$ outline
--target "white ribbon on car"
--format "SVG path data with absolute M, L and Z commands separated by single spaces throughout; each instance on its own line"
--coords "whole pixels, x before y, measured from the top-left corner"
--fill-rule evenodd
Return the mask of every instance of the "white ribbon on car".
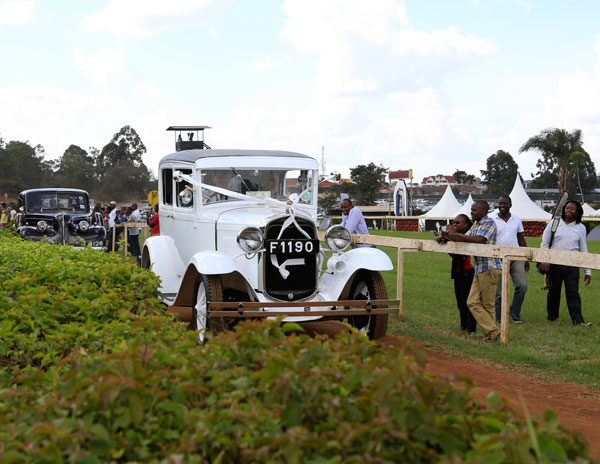
M 184 174 L 180 171 L 174 171 L 174 180 L 178 182 L 184 180 L 192 185 L 216 192 L 232 198 L 236 198 L 241 200 L 250 201 L 257 204 L 284 210 L 289 216 L 284 222 L 277 238 L 280 239 L 284 231 L 292 224 L 308 239 L 311 239 L 310 235 L 302 229 L 296 220 L 296 211 L 300 196 L 294 193 L 290 195 L 289 199 L 285 202 L 269 197 L 263 199 L 259 199 L 223 188 L 207 184 L 200 183 L 190 176 Z M 310 189 L 306 189 L 300 194 L 303 194 Z
M 277 257 L 274 253 L 271 257 L 271 264 L 278 269 L 283 279 L 287 279 L 290 273 L 286 268 L 286 266 L 299 265 L 305 265 L 305 259 L 303 258 L 288 259 L 281 264 L 278 264 Z

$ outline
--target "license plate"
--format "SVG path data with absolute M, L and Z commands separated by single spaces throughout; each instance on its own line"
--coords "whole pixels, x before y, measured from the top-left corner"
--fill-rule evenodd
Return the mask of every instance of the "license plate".
M 280 240 L 266 240 L 266 249 L 268 254 L 285 255 L 299 255 L 314 254 L 319 252 L 319 247 L 320 245 L 319 240 L 315 239 L 307 240 L 309 239 L 284 239 Z

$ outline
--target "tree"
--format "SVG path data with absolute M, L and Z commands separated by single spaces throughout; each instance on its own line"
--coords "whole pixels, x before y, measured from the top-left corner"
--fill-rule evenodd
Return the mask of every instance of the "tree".
M 354 186 L 354 193 L 356 201 L 362 205 L 373 205 L 378 198 L 380 190 L 386 186 L 385 177 L 389 170 L 381 165 L 378 166 L 371 162 L 367 165 L 359 165 L 350 169 L 350 176 Z
M 488 187 L 488 192 L 496 194 L 508 194 L 514 185 L 515 179 L 518 173 L 518 165 L 509 153 L 499 149 L 496 153 L 488 157 L 486 164 L 487 170 L 480 170 L 483 177 L 483 181 Z
M 0 192 L 15 195 L 26 189 L 48 186 L 52 173 L 52 163 L 44 159 L 45 153 L 44 148 L 40 145 L 33 147 L 27 142 L 11 141 L 3 147 L 0 147 Z
M 137 167 L 143 165 L 142 155 L 146 153 L 146 148 L 136 131 L 131 126 L 127 125 L 119 130 L 113 137 L 109 143 L 103 147 L 102 151 L 96 156 L 96 167 L 100 177 L 109 169 L 118 165 L 127 165 L 132 164 Z
M 83 149 L 76 145 L 70 145 L 64 153 L 58 162 L 58 167 L 55 173 L 55 186 L 62 187 L 78 188 L 93 192 L 96 186 L 95 165 L 93 156 L 91 156 Z
M 145 195 L 148 191 L 153 189 L 154 179 L 142 159 L 142 155 L 146 152 L 146 148 L 135 130 L 127 125 L 114 135 L 110 142 L 99 151 L 95 149 L 90 149 L 95 155 L 96 170 L 99 181 L 98 198 L 120 200 Z
M 541 152 L 542 157 L 537 163 L 538 171 L 538 175 L 548 172 L 556 171 L 559 191 L 564 192 L 568 190 L 569 174 L 569 161 L 572 153 L 578 151 L 582 152 L 582 132 L 578 128 L 570 132 L 563 129 L 553 128 L 548 128 L 543 130 L 537 135 L 530 138 L 520 149 L 521 153 L 532 149 Z
M 467 184 L 471 185 L 476 182 L 476 177 L 473 175 L 467 174 L 465 171 L 457 169 L 452 176 L 453 176 L 457 184 Z

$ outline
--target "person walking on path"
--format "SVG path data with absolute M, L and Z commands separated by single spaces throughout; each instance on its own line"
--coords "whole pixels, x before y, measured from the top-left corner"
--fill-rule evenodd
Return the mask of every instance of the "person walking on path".
M 497 245 L 526 247 L 527 246 L 524 236 L 524 229 L 520 217 L 511 213 L 512 201 L 508 195 L 504 195 L 499 198 L 498 212 L 491 215 L 495 222 L 497 230 Z M 526 274 L 529 270 L 529 262 L 515 261 L 510 261 L 510 275 L 515 289 L 512 303 L 510 307 L 510 315 L 513 322 L 518 324 L 522 323 L 521 314 L 522 306 L 527 289 L 527 276 Z M 501 317 L 501 299 L 502 277 L 500 274 L 497 286 L 495 300 L 495 319 L 499 324 Z
M 592 326 L 591 322 L 585 322 L 581 311 L 581 299 L 579 293 L 580 270 L 576 267 L 545 263 L 540 266 L 540 272 L 547 272 L 551 282 L 547 297 L 547 317 L 550 322 L 558 319 L 559 313 L 561 290 L 564 282 L 567 305 L 573 325 L 578 326 Z M 586 231 L 585 226 L 580 222 L 584 212 L 581 204 L 575 201 L 568 201 L 564 206 L 560 222 L 553 238 L 551 230 L 551 222 L 545 229 L 542 238 L 541 248 L 576 251 L 587 253 Z M 591 281 L 591 269 L 585 269 L 584 285 L 589 285 Z
M 368 229 L 363 214 L 358 208 L 354 206 L 352 202 L 349 198 L 345 198 L 340 204 L 340 208 L 342 212 L 342 226 L 346 228 L 352 234 L 369 234 Z M 366 244 L 353 244 L 351 248 L 367 247 L 371 248 L 374 245 Z
M 501 264 L 499 258 L 492 258 L 475 256 L 475 274 L 467 302 L 470 311 L 483 331 L 485 341 L 496 341 L 500 335 L 500 331 L 495 323 L 495 309 L 494 305 L 497 282 L 500 274 Z M 488 202 L 481 200 L 476 200 L 471 207 L 471 216 L 474 224 L 468 232 L 464 234 L 457 231 L 452 225 L 448 225 L 446 231 L 442 231 L 437 239 L 439 243 L 444 240 L 492 245 L 496 244 L 497 229 L 494 220 L 487 215 L 489 208 Z
M 477 323 L 469 309 L 467 302 L 474 276 L 474 269 L 471 263 L 470 256 L 457 254 L 449 254 L 452 258 L 451 278 L 454 282 L 454 288 L 456 301 L 460 316 L 460 324 L 461 330 L 469 335 L 475 334 Z M 464 234 L 471 228 L 472 224 L 471 220 L 465 214 L 459 214 L 454 220 L 453 224 L 455 232 Z

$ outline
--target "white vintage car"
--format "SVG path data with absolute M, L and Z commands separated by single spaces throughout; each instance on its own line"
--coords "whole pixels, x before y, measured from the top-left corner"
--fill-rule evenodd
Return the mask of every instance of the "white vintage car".
M 393 269 L 389 256 L 375 248 L 355 248 L 345 252 L 350 246 L 351 237 L 348 231 L 339 225 L 328 228 L 324 238 L 327 250 L 321 247 L 315 222 L 317 218 L 318 164 L 316 160 L 303 154 L 283 151 L 188 149 L 169 154 L 162 159 L 159 166 L 159 203 L 160 235 L 151 237 L 143 244 L 142 265 L 160 276 L 163 301 L 180 315 L 188 312 L 193 330 L 198 330 L 202 340 L 205 329 L 217 331 L 231 326 L 241 318 L 286 316 L 286 320 L 299 322 L 327 319 L 346 320 L 373 339 L 386 334 L 389 313 L 397 312 L 397 300 L 387 300 L 386 288 L 380 272 Z

